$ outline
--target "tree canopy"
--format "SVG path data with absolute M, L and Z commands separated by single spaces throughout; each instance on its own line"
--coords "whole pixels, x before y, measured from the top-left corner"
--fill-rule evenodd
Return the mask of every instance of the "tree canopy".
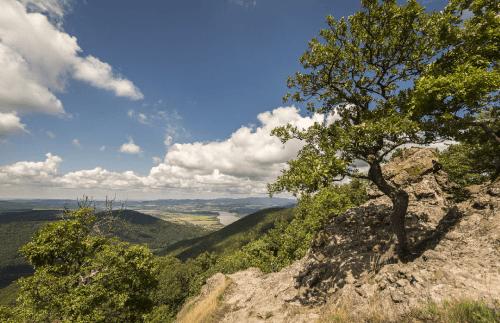
M 415 81 L 434 58 L 436 52 L 434 37 L 437 33 L 436 14 L 428 13 L 415 1 L 409 1 L 400 7 L 395 0 L 380 1 L 376 0 L 362 0 L 362 10 L 347 18 L 335 19 L 331 16 L 327 18 L 328 28 L 320 31 L 321 40 L 311 39 L 308 50 L 300 59 L 305 72 L 299 72 L 289 79 L 288 86 L 295 91 L 285 97 L 298 102 L 306 102 L 310 112 L 320 112 L 328 116 L 322 124 L 318 123 L 306 130 L 290 126 L 275 129 L 274 133 L 284 142 L 294 138 L 302 140 L 305 144 L 295 160 L 289 162 L 289 167 L 269 188 L 271 193 L 286 190 L 296 193 L 316 191 L 346 177 L 365 178 L 376 184 L 379 189 L 390 197 L 394 205 L 393 228 L 398 237 L 401 250 L 406 252 L 407 248 L 404 227 L 404 217 L 407 209 L 408 195 L 383 177 L 381 165 L 393 150 L 407 143 L 426 143 L 426 137 L 422 136 L 420 123 L 412 117 L 412 93 Z M 360 162 L 369 167 L 368 175 L 359 174 L 357 166 Z
M 14 322 L 22 321 L 37 322 L 129 322 L 141 321 L 142 315 L 150 311 L 153 305 L 150 295 L 151 291 L 156 285 L 156 270 L 151 252 L 145 247 L 126 243 L 94 234 L 93 227 L 95 220 L 92 209 L 84 208 L 67 214 L 66 219 L 48 224 L 36 234 L 32 240 L 20 250 L 36 271 L 33 275 L 19 280 L 20 291 L 15 307 L 9 317 Z
M 289 126 L 277 128 L 272 132 L 284 142 L 294 139 L 302 140 L 305 144 L 295 160 L 290 161 L 280 177 L 268 187 L 271 194 L 285 190 L 298 194 L 316 192 L 346 178 L 363 178 L 372 181 L 393 203 L 392 227 L 398 238 L 399 246 L 403 254 L 408 251 L 404 222 L 409 196 L 404 190 L 385 178 L 381 166 L 396 148 L 409 144 L 427 144 L 437 140 L 449 139 L 474 142 L 482 154 L 498 161 L 498 93 L 499 83 L 497 66 L 499 23 L 498 2 L 485 0 L 451 0 L 443 12 L 426 12 L 416 0 L 410 0 L 401 6 L 394 0 L 362 0 L 362 10 L 347 18 L 327 18 L 328 28 L 321 30 L 319 38 L 311 39 L 308 49 L 300 59 L 303 69 L 287 80 L 291 91 L 284 99 L 306 104 L 310 113 L 324 113 L 324 121 L 306 129 Z M 494 139 L 488 143 L 483 143 L 484 135 Z M 367 173 L 360 172 L 364 165 Z
M 428 133 L 433 133 L 443 138 L 451 138 L 465 143 L 477 158 L 479 164 L 478 171 L 484 171 L 495 179 L 500 173 L 500 132 L 499 109 L 500 71 L 498 64 L 500 53 L 500 2 L 492 0 L 451 0 L 437 22 L 439 26 L 439 35 L 436 39 L 439 44 L 439 56 L 436 61 L 429 65 L 417 81 L 413 97 L 415 116 L 419 117 Z

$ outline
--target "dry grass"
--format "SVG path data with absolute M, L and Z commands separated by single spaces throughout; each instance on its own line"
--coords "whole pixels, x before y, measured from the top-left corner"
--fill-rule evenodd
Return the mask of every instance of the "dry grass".
M 183 323 L 208 323 L 217 322 L 221 315 L 220 302 L 226 290 L 232 283 L 226 276 L 224 282 L 218 285 L 206 295 L 200 296 L 187 303 L 177 316 L 176 322 Z
M 445 301 L 445 302 L 439 304 L 431 303 L 421 308 L 410 312 L 405 322 L 422 322 L 445 323 L 500 323 L 500 308 L 498 302 L 493 306 L 490 306 L 482 302 L 478 301 L 464 299 L 464 300 Z
M 371 298 L 368 303 L 356 307 L 354 299 L 345 299 L 340 303 L 327 305 L 321 317 L 318 321 L 318 323 L 346 323 L 357 322 L 381 323 L 392 322 L 395 318 L 393 314 L 391 316 L 390 304 L 383 302 L 379 299 L 375 298 Z
M 356 307 L 351 304 L 344 302 L 343 304 L 332 306 L 325 311 L 323 316 L 319 319 L 318 323 L 349 323 L 353 322 L 366 323 L 386 323 L 390 322 L 413 323 L 500 323 L 500 304 L 496 303 L 495 306 L 489 306 L 482 302 L 478 301 L 464 299 L 462 300 L 445 301 L 439 304 L 433 303 L 426 304 L 419 308 L 417 308 L 402 316 L 396 316 L 391 312 L 390 308 L 376 301 L 371 302 L 368 306 Z

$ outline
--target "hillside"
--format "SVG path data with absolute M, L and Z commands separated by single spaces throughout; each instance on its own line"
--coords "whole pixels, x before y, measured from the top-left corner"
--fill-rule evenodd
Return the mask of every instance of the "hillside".
M 370 194 L 371 199 L 364 204 L 330 220 L 318 234 L 306 256 L 279 272 L 265 274 L 255 267 L 228 275 L 218 274 L 209 279 L 201 294 L 186 305 L 178 317 L 181 322 L 187 317 L 217 318 L 219 322 L 449 322 L 442 310 L 454 307 L 465 317 L 471 308 L 480 309 L 487 319 L 477 318 L 460 322 L 499 322 L 498 314 L 473 302 L 480 301 L 491 308 L 500 306 L 500 294 L 500 181 L 469 187 L 465 193 L 467 197 L 458 202 L 453 193 L 456 188 L 440 168 L 433 150 L 411 149 L 384 167 L 391 181 L 403 186 L 410 193 L 410 204 L 407 216 L 407 226 L 413 254 L 408 258 L 401 259 L 394 253 L 395 245 L 390 236 L 388 217 L 390 206 L 389 199 L 373 189 Z M 210 309 L 203 311 L 200 306 L 212 299 L 217 299 Z
M 184 239 L 190 239 L 211 232 L 203 228 L 188 224 L 170 223 L 136 211 L 126 210 L 114 211 L 111 217 L 102 212 L 97 214 L 99 228 L 102 232 L 119 238 L 124 241 L 141 244 L 147 244 L 155 252 L 168 245 Z M 18 211 L 0 212 L 0 237 L 2 237 L 2 243 L 0 247 L 0 288 L 3 288 L 18 278 L 32 273 L 32 268 L 28 266 L 18 251 L 21 246 L 28 242 L 38 229 L 45 224 L 60 219 L 61 210 L 22 210 Z
M 1 239 L 0 252 L 0 288 L 4 287 L 17 278 L 32 273 L 31 267 L 27 265 L 22 257 L 18 252 L 19 248 L 24 244 L 29 241 L 35 232 L 43 225 L 51 221 L 57 220 L 61 210 L 25 210 L 23 211 L 18 211 L 0 212 L 0 235 Z
M 186 223 L 176 223 L 168 222 L 146 214 L 131 210 L 118 210 L 113 212 L 111 217 L 106 215 L 106 213 L 98 213 L 98 226 L 106 233 L 119 238 L 124 241 L 137 244 L 147 244 L 150 249 L 154 252 L 158 252 L 170 244 L 186 239 L 190 239 L 204 235 L 210 232 L 210 231 L 202 227 Z
M 260 236 L 273 227 L 277 221 L 291 221 L 293 210 L 292 208 L 270 208 L 253 213 L 219 230 L 201 237 L 183 241 L 170 245 L 159 254 L 164 255 L 168 254 L 173 255 L 182 260 L 193 258 L 204 252 L 213 252 L 217 254 L 224 253 L 229 253 L 241 247 Z

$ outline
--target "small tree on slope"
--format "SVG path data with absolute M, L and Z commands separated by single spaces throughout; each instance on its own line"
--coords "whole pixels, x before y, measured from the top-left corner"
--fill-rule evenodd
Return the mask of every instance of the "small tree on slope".
M 291 161 L 276 182 L 269 185 L 270 194 L 286 190 L 295 193 L 311 193 L 347 177 L 368 179 L 392 200 L 393 208 L 391 219 L 392 228 L 398 240 L 399 251 L 403 255 L 408 252 L 408 247 L 405 226 L 405 217 L 408 205 L 408 193 L 385 178 L 381 166 L 391 152 L 402 145 L 412 143 L 422 144 L 427 142 L 420 129 L 420 122 L 412 117 L 411 98 L 414 81 L 435 56 L 433 35 L 437 34 L 436 15 L 427 13 L 416 1 L 409 1 L 401 7 L 395 1 L 362 0 L 362 10 L 345 19 L 336 20 L 332 17 L 327 18 L 328 28 L 320 31 L 322 40 L 314 39 L 310 41 L 308 49 L 300 60 L 306 72 L 299 72 L 289 79 L 288 85 L 293 91 L 284 98 L 300 102 L 307 102 L 308 110 L 334 116 L 334 121 L 318 123 L 307 129 L 299 129 L 290 125 L 274 129 L 273 134 L 285 142 L 296 138 L 305 142 L 296 159 Z M 360 174 L 354 165 L 360 161 L 368 165 L 368 175 Z

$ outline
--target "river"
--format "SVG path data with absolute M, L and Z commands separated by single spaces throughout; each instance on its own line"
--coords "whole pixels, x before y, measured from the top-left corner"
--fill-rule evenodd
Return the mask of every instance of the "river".
M 240 219 L 240 218 L 236 216 L 236 213 L 218 211 L 219 215 L 217 217 L 219 221 L 222 225 L 226 226 Z

